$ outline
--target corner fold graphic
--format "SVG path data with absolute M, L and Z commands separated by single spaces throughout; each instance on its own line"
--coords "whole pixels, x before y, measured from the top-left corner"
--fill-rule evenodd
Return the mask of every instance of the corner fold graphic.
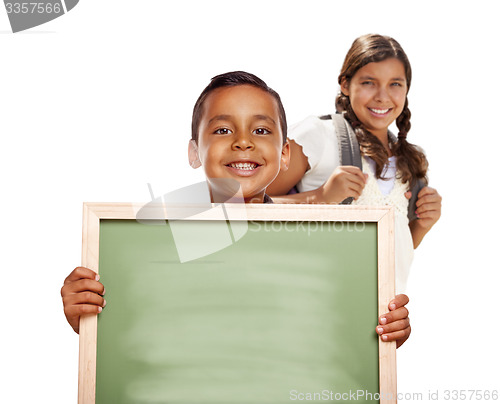
M 5 6 L 13 33 L 23 31 L 46 23 L 59 17 L 75 7 L 79 0 L 67 0 L 63 3 L 64 0 L 45 0 L 33 2 L 18 2 L 11 0 L 4 0 Z
M 69 12 L 71 10 L 78 4 L 79 0 L 64 0 L 64 1 L 66 5 L 66 11 Z

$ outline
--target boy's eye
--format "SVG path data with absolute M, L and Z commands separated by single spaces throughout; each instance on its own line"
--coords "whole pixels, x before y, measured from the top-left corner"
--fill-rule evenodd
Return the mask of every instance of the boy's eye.
M 371 85 L 374 83 L 371 81 L 365 81 L 360 84 L 364 85 Z
M 263 135 L 272 133 L 267 129 L 263 128 L 258 128 L 254 130 L 253 133 L 259 135 Z
M 218 129 L 213 133 L 217 134 L 224 135 L 232 133 L 230 129 L 226 128 L 220 128 Z

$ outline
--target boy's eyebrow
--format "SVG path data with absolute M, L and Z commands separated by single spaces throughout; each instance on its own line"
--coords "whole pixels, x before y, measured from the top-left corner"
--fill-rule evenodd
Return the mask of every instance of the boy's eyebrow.
M 258 120 L 262 120 L 269 121 L 274 125 L 276 125 L 276 124 L 275 120 L 270 117 L 271 116 L 258 114 L 253 116 Z
M 220 114 L 222 115 L 217 115 L 211 118 L 208 123 L 210 124 L 215 121 L 225 121 L 230 120 L 232 119 L 232 115 Z M 254 119 L 258 120 L 262 120 L 269 121 L 276 125 L 276 123 L 274 119 L 267 115 L 258 114 L 253 116 Z
M 217 115 L 211 118 L 208 123 L 210 124 L 211 123 L 215 121 L 226 121 L 231 119 L 231 115 L 225 115 L 221 114 L 223 115 Z

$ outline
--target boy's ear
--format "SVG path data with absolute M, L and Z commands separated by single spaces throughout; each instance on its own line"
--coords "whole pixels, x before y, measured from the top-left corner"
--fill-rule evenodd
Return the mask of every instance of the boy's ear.
M 198 149 L 197 145 L 195 140 L 191 139 L 189 142 L 188 150 L 188 154 L 189 162 L 190 166 L 195 169 L 200 167 L 201 166 L 201 162 L 199 158 Z
M 281 154 L 280 167 L 280 171 L 287 171 L 289 166 L 290 158 L 290 145 L 288 139 L 285 144 L 283 146 Z
M 340 85 L 340 89 L 343 95 L 344 94 L 345 96 L 349 96 L 349 86 L 347 80 L 344 78 L 343 78 Z

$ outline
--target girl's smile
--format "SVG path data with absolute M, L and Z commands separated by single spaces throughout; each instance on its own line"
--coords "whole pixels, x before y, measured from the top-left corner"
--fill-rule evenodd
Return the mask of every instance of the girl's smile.
M 387 115 L 392 109 L 393 108 L 381 109 L 369 108 L 370 112 L 372 112 L 372 114 L 378 117 L 382 117 Z

